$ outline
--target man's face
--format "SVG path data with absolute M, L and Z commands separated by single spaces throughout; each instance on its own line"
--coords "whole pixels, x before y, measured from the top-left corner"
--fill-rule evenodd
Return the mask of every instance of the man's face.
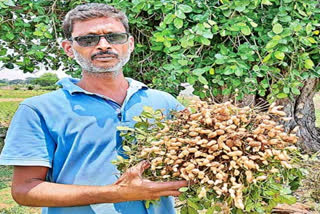
M 88 72 L 117 72 L 121 70 L 124 65 L 128 62 L 131 53 L 133 49 L 134 43 L 133 39 L 131 36 L 126 43 L 122 44 L 111 44 L 103 37 L 101 37 L 99 42 L 97 45 L 86 47 L 80 46 L 77 41 L 73 41 L 71 45 L 71 49 L 73 56 L 78 63 L 82 68 L 84 70 Z M 74 23 L 73 27 L 72 38 L 80 36 L 93 35 L 100 35 L 112 33 L 125 33 L 126 31 L 123 25 L 119 20 L 115 18 L 110 18 L 102 17 L 100 18 L 96 18 L 84 21 L 78 21 Z

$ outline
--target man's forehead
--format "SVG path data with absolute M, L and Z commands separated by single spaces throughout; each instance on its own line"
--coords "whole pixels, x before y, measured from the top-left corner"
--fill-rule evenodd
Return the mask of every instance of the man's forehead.
M 74 22 L 73 27 L 72 35 L 85 35 L 90 33 L 97 34 L 113 32 L 126 32 L 125 28 L 121 22 L 118 18 L 110 17 L 101 17 L 97 18 L 93 18 L 88 20 L 83 20 L 85 21 L 79 20 Z

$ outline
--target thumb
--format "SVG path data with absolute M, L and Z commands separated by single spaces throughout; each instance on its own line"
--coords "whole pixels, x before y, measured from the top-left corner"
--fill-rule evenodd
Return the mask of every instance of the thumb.
M 148 161 L 144 160 L 145 161 L 142 161 L 139 163 L 134 167 L 139 177 L 142 177 L 143 172 L 150 167 L 150 163 Z

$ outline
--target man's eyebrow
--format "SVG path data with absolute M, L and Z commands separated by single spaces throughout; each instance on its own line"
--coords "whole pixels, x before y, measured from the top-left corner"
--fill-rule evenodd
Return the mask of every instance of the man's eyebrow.
M 90 32 L 88 33 L 81 33 L 77 36 L 81 36 L 94 35 L 100 35 L 95 32 Z
M 113 33 L 125 33 L 127 32 L 117 31 L 111 31 L 109 32 L 104 34 L 100 34 L 96 32 L 89 32 L 85 33 L 81 33 L 77 36 L 81 36 L 94 35 L 103 35 Z

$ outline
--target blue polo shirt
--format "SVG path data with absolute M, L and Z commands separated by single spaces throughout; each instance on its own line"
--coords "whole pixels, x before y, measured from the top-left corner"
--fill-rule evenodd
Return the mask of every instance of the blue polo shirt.
M 121 138 L 116 126 L 134 126 L 132 118 L 140 114 L 145 106 L 150 106 L 154 109 L 163 109 L 166 116 L 172 110 L 180 110 L 184 107 L 173 97 L 167 93 L 161 91 L 150 89 L 140 82 L 127 78 L 129 86 L 125 100 L 122 106 L 105 96 L 88 92 L 76 85 L 79 79 L 65 78 L 56 83 L 63 87 L 59 90 L 27 99 L 21 103 L 11 122 L 5 141 L 5 145 L 0 156 L 0 164 L 5 165 L 34 166 L 43 166 L 48 167 L 47 181 L 61 184 L 94 185 L 98 186 L 112 184 L 118 179 L 119 173 L 116 168 L 111 162 L 121 153 Z M 170 214 L 175 213 L 172 197 L 162 197 L 159 204 L 146 209 L 143 201 L 135 201 L 116 203 L 93 204 L 88 206 L 43 208 L 42 213 L 47 214 L 145 214 Z

